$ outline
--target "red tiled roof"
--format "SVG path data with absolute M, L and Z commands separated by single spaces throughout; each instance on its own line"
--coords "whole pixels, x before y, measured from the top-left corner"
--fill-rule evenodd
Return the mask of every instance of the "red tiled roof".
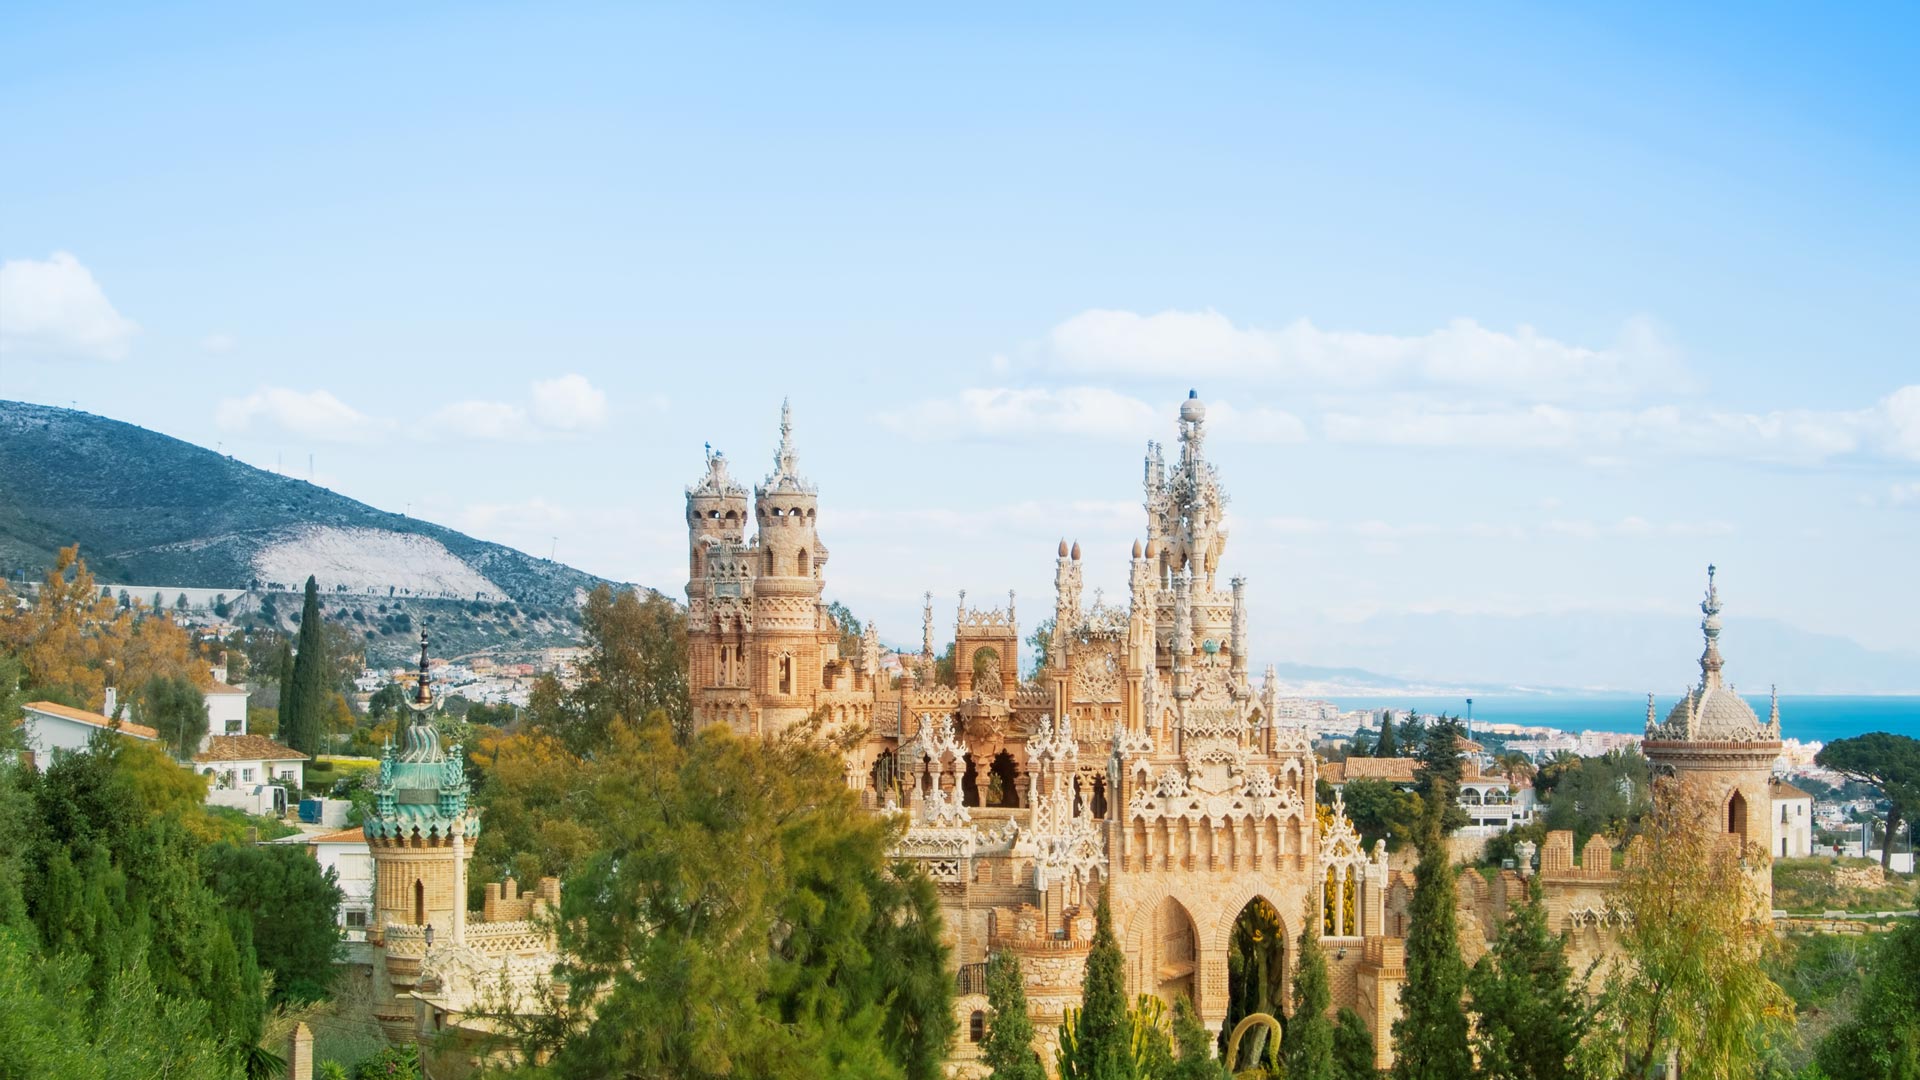
M 107 729 L 114 729 L 114 721 L 105 715 L 75 708 L 48 701 L 29 702 L 23 707 L 27 710 Z M 157 730 L 148 726 L 122 721 L 117 729 L 120 733 L 143 739 L 154 740 L 158 738 Z
M 1809 793 L 1783 780 L 1773 780 L 1770 784 L 1772 799 L 1806 799 L 1810 800 L 1814 797 Z
M 257 760 L 263 761 L 310 760 L 307 755 L 259 735 L 258 734 L 212 736 L 207 747 L 194 755 L 194 762 L 242 761 Z
M 303 839 L 310 844 L 333 843 L 365 843 L 366 839 L 363 829 L 359 827 L 318 835 L 309 835 Z
M 213 694 L 238 694 L 242 695 L 249 694 L 248 690 L 221 682 L 216 682 L 207 689 L 206 693 Z

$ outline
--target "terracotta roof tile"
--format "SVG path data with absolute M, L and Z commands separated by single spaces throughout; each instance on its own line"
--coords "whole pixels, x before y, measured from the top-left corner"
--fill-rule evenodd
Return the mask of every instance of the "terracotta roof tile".
M 25 704 L 25 709 L 102 728 L 113 728 L 113 721 L 105 715 L 75 708 L 48 701 L 38 701 Z M 150 727 L 123 721 L 117 729 L 120 733 L 153 741 L 158 738 L 158 732 Z
M 259 734 L 213 736 L 210 740 L 208 748 L 193 755 L 195 762 L 266 760 L 280 761 L 289 760 L 309 760 L 308 756 Z
M 364 831 L 359 827 L 352 828 L 318 835 L 309 835 L 303 838 L 305 842 L 310 844 L 331 843 L 366 843 Z

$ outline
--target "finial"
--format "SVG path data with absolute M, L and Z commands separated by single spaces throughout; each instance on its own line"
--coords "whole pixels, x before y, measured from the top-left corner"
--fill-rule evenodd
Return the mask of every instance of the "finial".
M 1132 550 L 1131 557 L 1136 560 L 1142 558 L 1142 546 L 1140 540 L 1134 539 L 1132 546 Z
M 1059 542 L 1058 547 L 1058 558 L 1065 559 L 1068 555 L 1068 543 L 1063 537 Z
M 1647 695 L 1646 717 L 1649 730 L 1656 725 L 1656 715 L 1655 696 L 1651 691 Z
M 415 704 L 423 708 L 431 704 L 431 698 L 428 650 L 429 638 L 424 628 L 420 636 L 420 654 Z
M 1081 552 L 1079 543 L 1076 539 L 1073 543 L 1070 550 L 1070 558 L 1074 561 L 1079 561 L 1081 557 Z

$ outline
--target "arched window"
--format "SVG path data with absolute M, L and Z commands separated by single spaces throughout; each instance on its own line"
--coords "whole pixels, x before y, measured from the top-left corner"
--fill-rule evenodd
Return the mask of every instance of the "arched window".
M 414 917 L 413 921 L 415 925 L 424 925 L 426 920 L 424 884 L 422 880 L 416 879 L 413 890 L 414 894 Z
M 969 1025 L 969 1041 L 973 1043 L 981 1043 L 985 1037 L 985 1013 L 981 1010 L 975 1010 L 970 1014 Z
M 1727 832 L 1740 836 L 1743 841 L 1747 835 L 1747 804 L 1743 794 L 1735 790 L 1728 804 Z
M 779 660 L 778 675 L 778 692 L 784 696 L 793 693 L 793 661 L 791 655 L 782 655 Z
M 775 572 L 774 555 L 773 550 L 769 549 L 765 551 L 765 572 L 768 576 L 772 576 Z
M 797 575 L 803 577 L 810 576 L 810 556 L 808 551 L 803 548 L 798 553 L 796 557 L 796 567 Z

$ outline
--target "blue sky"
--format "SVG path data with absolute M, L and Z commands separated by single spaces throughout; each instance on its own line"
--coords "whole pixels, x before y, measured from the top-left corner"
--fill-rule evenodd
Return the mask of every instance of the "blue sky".
M 570 8 L 337 5 L 8 10 L 0 40 L 0 396 L 79 406 L 304 474 L 352 495 L 617 576 L 677 590 L 684 573 L 681 493 L 709 440 L 751 478 L 767 471 L 781 396 L 793 397 L 803 467 L 822 488 L 830 589 L 900 642 L 917 638 L 919 592 L 1019 590 L 1033 616 L 1046 606 L 1054 540 L 1077 535 L 1090 552 L 1089 582 L 1122 587 L 1145 438 L 1171 439 L 1173 408 L 1191 385 L 1215 407 L 1214 451 L 1234 500 L 1229 565 L 1252 579 L 1256 648 L 1272 658 L 1407 669 L 1418 661 L 1369 655 L 1365 619 L 1408 612 L 1656 614 L 1689 628 L 1705 562 L 1723 565 L 1732 650 L 1740 614 L 1920 653 L 1920 353 L 1920 16 L 1913 8 L 1617 7 L 1588 15 L 1529 7 L 1167 8 Z

